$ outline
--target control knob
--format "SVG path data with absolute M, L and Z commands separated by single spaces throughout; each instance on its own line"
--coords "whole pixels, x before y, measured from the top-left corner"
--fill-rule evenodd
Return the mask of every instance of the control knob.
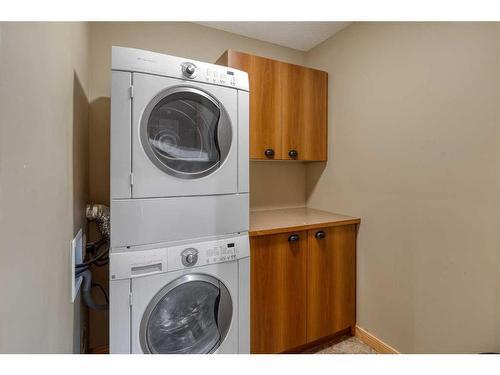
M 187 64 L 183 64 L 182 68 L 183 72 L 184 75 L 189 78 L 194 78 L 195 76 L 196 71 L 196 67 L 194 64 L 190 63 L 185 63 Z
M 183 266 L 189 267 L 193 266 L 197 263 L 198 257 L 198 252 L 199 251 L 194 248 L 188 248 L 184 250 L 183 250 L 181 254 L 181 258 Z

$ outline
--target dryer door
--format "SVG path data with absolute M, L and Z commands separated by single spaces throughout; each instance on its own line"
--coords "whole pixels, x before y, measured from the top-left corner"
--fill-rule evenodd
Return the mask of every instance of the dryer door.
M 133 73 L 134 93 L 132 112 L 133 123 L 132 136 L 132 171 L 133 175 L 132 198 L 170 197 L 174 196 L 228 194 L 237 192 L 237 120 L 237 91 L 232 89 L 192 82 L 186 82 L 170 78 Z
M 142 117 L 140 133 L 142 145 L 149 158 L 159 169 L 168 174 L 183 179 L 195 179 L 211 174 L 221 166 L 227 156 L 231 144 L 232 130 L 228 115 L 223 106 L 207 93 L 197 88 L 178 86 L 160 92 L 147 106 Z
M 225 338 L 231 323 L 233 307 L 229 291 L 224 284 L 212 276 L 201 274 L 189 274 L 181 277 L 168 284 L 156 294 L 147 307 L 142 318 L 139 332 L 141 346 L 144 353 L 177 354 L 197 354 L 210 353 L 216 350 Z

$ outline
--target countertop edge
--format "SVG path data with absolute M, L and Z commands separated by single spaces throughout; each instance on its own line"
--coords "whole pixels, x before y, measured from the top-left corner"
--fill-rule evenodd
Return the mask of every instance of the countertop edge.
M 280 227 L 268 228 L 270 229 L 250 230 L 249 232 L 249 236 L 252 237 L 262 236 L 275 234 L 314 229 L 329 227 L 356 224 L 360 224 L 361 220 L 360 218 L 348 218 L 350 219 L 341 220 L 320 222 L 312 224 L 307 224 L 294 226 Z

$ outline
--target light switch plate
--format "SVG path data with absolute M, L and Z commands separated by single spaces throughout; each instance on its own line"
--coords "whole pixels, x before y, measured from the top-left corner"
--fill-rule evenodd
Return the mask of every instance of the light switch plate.
M 72 241 L 71 246 L 71 288 L 72 292 L 71 297 L 71 302 L 74 302 L 75 298 L 78 293 L 80 286 L 82 282 L 82 277 L 76 278 L 75 271 L 75 265 L 83 262 L 83 254 L 84 236 L 81 228 L 75 237 Z

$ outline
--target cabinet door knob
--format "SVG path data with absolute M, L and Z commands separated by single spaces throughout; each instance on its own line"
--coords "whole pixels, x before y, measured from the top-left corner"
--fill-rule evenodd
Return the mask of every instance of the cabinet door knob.
M 326 237 L 326 233 L 323 231 L 317 231 L 315 234 L 315 238 L 318 239 L 324 239 Z
M 299 235 L 297 234 L 293 234 L 289 236 L 288 239 L 289 242 L 295 242 L 299 241 Z
M 269 158 L 274 156 L 275 154 L 274 150 L 272 149 L 266 149 L 265 152 L 264 151 L 266 157 L 270 157 Z
M 298 152 L 297 150 L 293 150 L 293 149 L 289 151 L 288 154 L 290 158 L 294 158 L 294 159 L 298 157 Z

